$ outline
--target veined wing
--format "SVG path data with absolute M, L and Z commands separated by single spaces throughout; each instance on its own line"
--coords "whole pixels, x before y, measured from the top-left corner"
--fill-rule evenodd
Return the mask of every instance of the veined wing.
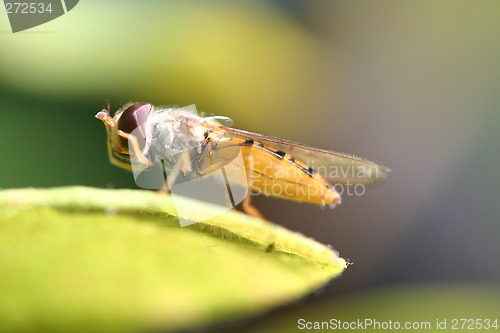
M 390 169 L 382 165 L 364 158 L 349 154 L 316 147 L 296 142 L 275 137 L 229 127 L 209 125 L 204 125 L 211 128 L 215 131 L 220 132 L 224 136 L 235 137 L 247 140 L 253 140 L 256 142 L 288 154 L 294 158 L 304 163 L 309 167 L 318 172 L 332 185 L 339 184 L 354 184 L 373 185 L 382 182 L 390 171 Z

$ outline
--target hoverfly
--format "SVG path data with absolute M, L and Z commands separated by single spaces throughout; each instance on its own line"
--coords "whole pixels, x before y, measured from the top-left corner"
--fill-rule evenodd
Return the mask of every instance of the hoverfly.
M 378 183 L 385 179 L 390 170 L 382 165 L 357 156 L 319 148 L 279 138 L 233 128 L 225 125 L 232 122 L 230 118 L 214 116 L 204 117 L 199 115 L 191 109 L 181 108 L 158 108 L 148 103 L 130 103 L 119 109 L 112 118 L 108 110 L 104 109 L 95 115 L 106 125 L 108 140 L 108 152 L 111 163 L 123 168 L 144 171 L 160 162 L 169 184 L 174 184 L 176 178 L 188 175 L 190 179 L 209 174 L 217 170 L 223 170 L 225 178 L 237 178 L 236 174 L 243 174 L 246 187 L 249 191 L 289 200 L 333 207 L 341 202 L 341 197 L 335 185 L 370 185 Z M 242 202 L 242 209 L 250 215 L 262 217 L 258 210 L 251 204 L 251 195 L 246 194 Z M 227 172 L 228 167 L 238 154 L 242 159 L 243 163 Z M 166 182 L 164 178 L 158 189 L 165 188 Z

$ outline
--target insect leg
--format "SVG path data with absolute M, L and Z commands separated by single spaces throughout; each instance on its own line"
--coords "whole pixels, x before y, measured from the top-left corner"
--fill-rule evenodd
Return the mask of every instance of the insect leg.
M 166 172 L 165 169 L 165 165 L 164 160 L 161 160 L 162 169 L 163 171 L 163 175 L 164 179 L 165 187 L 157 190 L 156 193 L 159 195 L 165 195 L 170 193 L 170 189 L 168 185 Z
M 162 167 L 164 174 L 165 184 L 165 188 L 157 190 L 157 193 L 162 195 L 170 193 L 170 188 L 169 184 L 174 184 L 181 171 L 184 172 L 189 169 L 191 161 L 188 152 L 182 152 L 179 156 L 172 169 L 171 168 L 167 175 L 165 168 L 164 160 L 161 160 Z

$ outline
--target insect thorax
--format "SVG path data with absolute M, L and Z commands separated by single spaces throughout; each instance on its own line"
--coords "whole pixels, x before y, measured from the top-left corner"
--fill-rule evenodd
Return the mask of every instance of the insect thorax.
M 188 152 L 192 158 L 196 159 L 196 156 L 201 154 L 205 145 L 205 129 L 203 125 L 203 118 L 195 114 L 188 111 L 176 109 L 159 109 L 154 112 L 148 120 L 146 146 L 144 149 L 144 155 L 157 162 L 163 160 L 167 167 L 172 167 L 178 159 L 180 153 Z

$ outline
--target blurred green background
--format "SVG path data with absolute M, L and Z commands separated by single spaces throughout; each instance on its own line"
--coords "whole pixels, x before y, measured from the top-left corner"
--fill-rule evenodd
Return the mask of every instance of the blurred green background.
M 247 332 L 285 329 L 293 332 L 298 318 L 314 311 L 324 321 L 341 314 L 336 309 L 349 309 L 349 318 L 360 318 L 381 305 L 375 300 L 388 299 L 395 308 L 435 321 L 434 315 L 426 309 L 425 300 L 438 303 L 452 319 L 458 299 L 477 317 L 490 315 L 481 309 L 500 309 L 500 228 L 498 211 L 500 118 L 500 1 L 482 1 L 296 1 L 104 1 L 80 1 L 71 12 L 42 26 L 13 35 L 5 13 L 0 14 L 0 115 L 1 187 L 48 187 L 66 185 L 136 188 L 131 174 L 108 164 L 104 127 L 94 116 L 109 101 L 113 111 L 129 101 L 147 101 L 156 105 L 177 106 L 196 104 L 200 111 L 234 118 L 235 127 L 356 154 L 389 166 L 393 171 L 384 185 L 370 190 L 362 197 L 347 197 L 336 210 L 259 197 L 254 202 L 268 219 L 331 245 L 354 263 L 338 280 L 301 302 L 240 324 Z M 412 305 L 411 298 L 398 296 L 416 289 L 423 302 Z M 358 314 L 357 301 L 367 305 Z M 389 319 L 402 320 L 396 310 Z M 474 294 L 474 302 L 467 301 Z

